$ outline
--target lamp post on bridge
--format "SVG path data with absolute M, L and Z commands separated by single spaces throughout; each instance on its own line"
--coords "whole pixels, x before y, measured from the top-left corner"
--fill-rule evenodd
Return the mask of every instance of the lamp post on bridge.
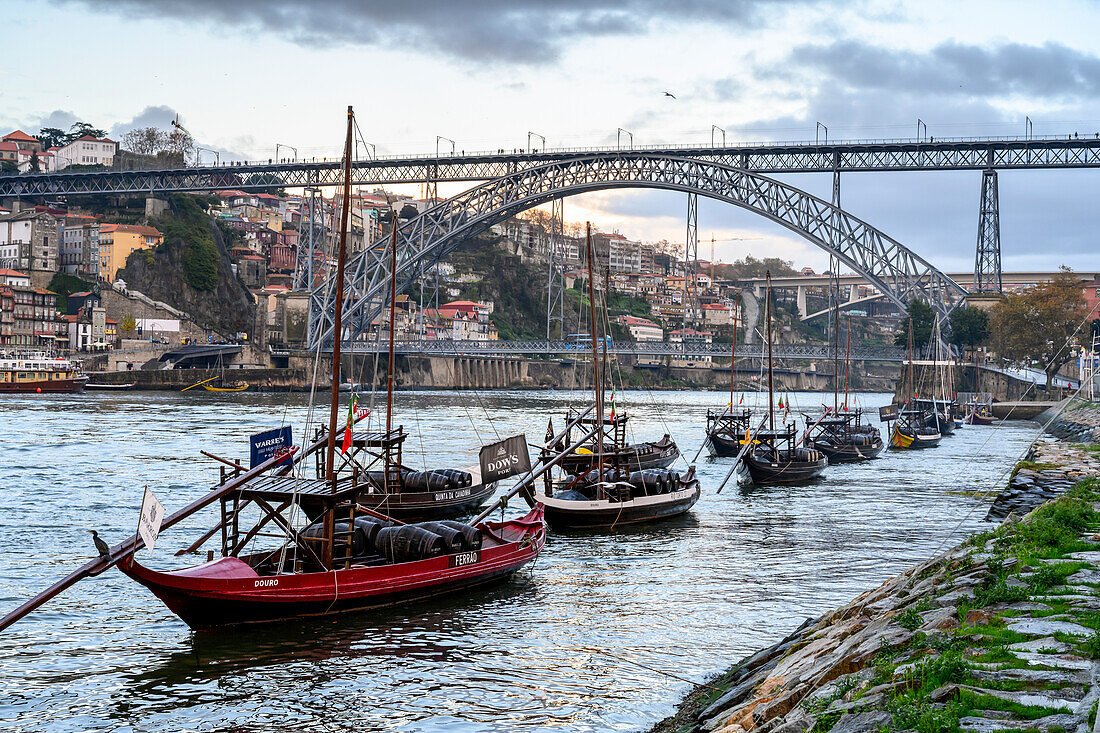
M 819 135 L 821 130 L 824 130 L 824 141 L 827 145 L 828 141 L 828 130 L 827 126 L 822 123 L 818 121 L 815 128 L 815 143 L 819 145 L 821 141 Z
M 620 149 L 621 145 L 620 144 L 621 135 L 624 133 L 629 136 L 629 140 L 630 148 L 633 149 L 633 134 L 629 131 L 622 128 L 617 128 L 616 145 L 616 149 Z
M 715 147 L 715 138 L 714 134 L 716 130 L 721 132 L 722 140 L 722 147 L 726 147 L 726 131 L 722 128 L 716 125 L 712 124 L 711 127 L 711 147 Z
M 281 147 L 294 151 L 294 161 L 297 161 L 298 157 L 298 151 L 295 147 L 280 143 L 276 143 L 275 150 L 275 159 L 278 163 L 279 159 L 279 150 Z
M 213 149 L 202 147 L 196 147 L 195 149 L 197 157 L 199 152 L 211 152 L 215 157 L 215 166 L 220 166 L 220 153 Z M 196 160 L 196 163 L 202 162 L 197 160 Z
M 542 143 L 542 149 L 545 150 L 546 146 L 546 138 L 541 134 L 530 131 L 527 131 L 527 148 L 529 152 L 534 152 L 531 146 L 531 138 L 534 137 L 541 139 Z

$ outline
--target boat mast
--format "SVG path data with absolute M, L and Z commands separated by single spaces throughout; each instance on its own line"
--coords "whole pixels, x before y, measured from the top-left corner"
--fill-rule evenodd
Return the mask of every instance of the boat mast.
M 598 467 L 602 470 L 602 458 L 604 431 L 602 383 L 600 374 L 598 353 L 596 345 L 597 331 L 597 323 L 595 305 L 595 293 L 593 269 L 593 262 L 594 256 L 591 235 L 591 223 L 586 222 L 586 245 L 587 269 L 589 288 L 589 306 L 591 342 L 591 350 L 593 370 L 593 381 L 595 397 L 596 417 L 599 428 L 596 434 L 597 438 Z
M 912 317 L 908 322 L 908 341 L 907 345 L 908 359 L 907 386 L 906 404 L 909 403 L 914 395 L 913 368 L 913 361 L 912 357 L 913 345 L 913 328 Z
M 774 414 L 774 404 L 773 395 L 774 391 L 773 378 L 772 347 L 772 323 L 771 282 L 770 269 L 766 273 L 766 329 L 768 372 L 769 410 L 769 424 L 770 430 L 775 431 Z
M 347 111 L 347 126 L 344 155 L 343 207 L 341 213 L 340 234 L 338 254 L 334 311 L 332 366 L 331 399 L 326 457 L 326 479 L 333 482 L 335 488 L 336 475 L 334 467 L 335 437 L 339 404 L 340 368 L 342 332 L 342 309 L 344 297 L 344 279 L 348 225 L 350 210 L 351 166 L 353 123 L 353 108 L 349 105 Z
M 736 346 L 738 311 L 736 304 L 734 308 L 733 327 L 733 334 L 731 346 L 730 388 L 730 415 L 732 416 L 734 412 L 735 373 L 734 369 Z
M 392 404 L 394 380 L 395 358 L 395 327 L 396 276 L 397 258 L 397 235 L 398 219 L 396 211 L 392 211 L 392 228 L 390 248 L 391 252 L 390 285 L 389 332 L 387 377 L 386 446 L 384 453 L 384 490 L 387 496 L 390 492 L 390 463 L 391 453 L 389 447 L 392 424 Z
M 848 410 L 849 396 L 850 357 L 851 333 L 851 316 L 849 313 L 846 334 L 846 338 L 845 381 L 845 402 L 846 410 Z
M 838 353 L 839 343 L 838 333 L 839 323 L 839 303 L 834 299 L 833 341 L 834 371 L 834 415 L 838 413 L 839 375 L 839 357 Z

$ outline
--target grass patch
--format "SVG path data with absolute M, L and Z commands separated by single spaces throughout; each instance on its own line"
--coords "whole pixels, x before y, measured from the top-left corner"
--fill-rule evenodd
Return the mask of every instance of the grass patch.
M 1038 706 L 1024 705 L 990 695 L 984 695 L 972 692 L 968 690 L 963 690 L 960 695 L 960 701 L 968 713 L 977 710 L 997 710 L 1011 713 L 1018 718 L 1024 720 L 1035 720 L 1056 713 L 1071 713 L 1069 709 L 1064 707 L 1055 709 Z

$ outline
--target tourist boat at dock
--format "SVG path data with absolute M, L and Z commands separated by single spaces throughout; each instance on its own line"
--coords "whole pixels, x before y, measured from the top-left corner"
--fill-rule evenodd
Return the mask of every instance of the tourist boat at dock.
M 343 290 L 350 206 L 341 209 L 335 293 L 333 360 L 328 430 L 304 450 L 289 446 L 283 438 L 260 444 L 273 453 L 252 468 L 205 453 L 223 464 L 220 485 L 186 507 L 162 519 L 159 505 L 147 490 L 137 534 L 113 547 L 92 533 L 99 556 L 0 620 L 1 631 L 79 580 L 102 573 L 112 565 L 148 589 L 189 626 L 197 629 L 333 615 L 396 605 L 478 588 L 503 580 L 538 556 L 547 538 L 543 508 L 537 505 L 519 519 L 486 521 L 497 507 L 503 513 L 507 498 L 528 486 L 539 474 L 532 470 L 510 491 L 469 522 L 441 521 L 408 524 L 360 503 L 370 478 L 345 451 L 336 467 Z M 220 503 L 220 520 L 177 555 L 199 552 L 213 537 L 221 538 L 220 558 L 209 551 L 207 562 L 184 569 L 157 571 L 138 562 L 135 553 L 160 531 L 215 503 Z M 354 119 L 349 106 L 343 165 L 343 202 L 350 201 Z M 365 446 L 400 446 L 400 428 L 393 430 L 388 413 L 385 432 L 359 441 Z M 380 451 L 385 489 L 403 468 L 391 451 Z M 394 217 L 391 244 L 390 316 L 393 324 L 398 223 Z M 305 462 L 320 453 L 326 467 L 323 475 L 312 479 L 304 473 Z M 343 445 L 354 441 L 354 423 L 366 416 L 357 414 L 352 403 Z M 392 380 L 394 351 L 391 337 L 389 371 Z M 259 514 L 249 528 L 242 517 Z
M 0 355 L 0 394 L 13 394 L 74 393 L 83 391 L 89 378 L 82 374 L 78 365 L 68 359 L 50 355 L 44 352 L 30 352 Z
M 607 370 L 600 367 L 600 348 L 606 365 L 607 338 L 600 338 L 596 314 L 596 296 L 592 266 L 594 256 L 589 225 L 586 238 L 589 294 L 590 348 L 595 400 L 593 405 L 578 415 L 572 415 L 563 434 L 554 437 L 552 425 L 548 429 L 540 460 L 546 466 L 561 465 L 564 475 L 556 479 L 548 469 L 544 474 L 541 490 L 533 484 L 522 494 L 532 508 L 543 507 L 547 523 L 554 529 L 610 529 L 621 526 L 649 522 L 684 514 L 699 500 L 701 489 L 693 465 L 682 475 L 665 467 L 680 454 L 672 442 L 671 447 L 677 453 L 659 467 L 639 468 L 638 451 L 625 444 L 626 415 L 612 408 L 610 416 L 605 416 L 605 381 Z M 574 442 L 570 431 L 578 425 L 586 435 Z M 583 461 L 571 460 L 581 445 L 587 450 Z

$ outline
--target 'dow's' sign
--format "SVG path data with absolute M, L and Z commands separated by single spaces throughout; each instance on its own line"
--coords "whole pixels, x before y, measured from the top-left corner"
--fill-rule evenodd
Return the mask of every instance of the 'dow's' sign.
M 520 434 L 492 444 L 484 446 L 480 451 L 479 458 L 482 479 L 483 483 L 487 484 L 529 471 L 531 467 L 530 459 L 525 434 Z
M 899 406 L 896 404 L 891 404 L 879 408 L 880 421 L 887 422 L 897 420 L 899 416 Z
M 287 425 L 278 428 L 251 435 L 250 440 L 250 468 L 254 468 L 280 453 L 289 451 L 292 446 L 292 427 Z M 290 462 L 290 456 L 287 456 L 286 463 Z

